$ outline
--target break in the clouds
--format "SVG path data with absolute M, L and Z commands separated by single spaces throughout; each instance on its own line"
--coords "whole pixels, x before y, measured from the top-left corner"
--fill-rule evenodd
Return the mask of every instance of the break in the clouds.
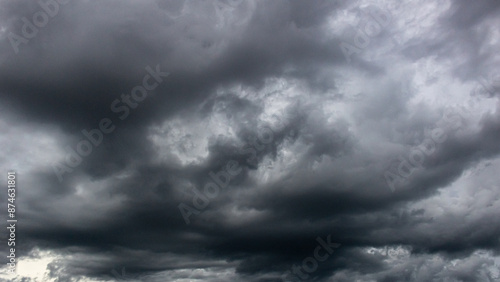
M 15 274 L 9 264 L 8 228 L 1 232 L 1 281 L 500 281 L 500 177 L 498 173 L 500 166 L 500 2 L 495 0 L 399 1 L 260 1 L 248 0 L 64 1 L 60 0 L 20 1 L 1 0 L 0 5 L 0 163 L 2 178 L 1 207 L 7 206 L 7 171 L 16 171 L 16 215 Z M 8 217 L 7 208 L 0 210 L 4 226 Z

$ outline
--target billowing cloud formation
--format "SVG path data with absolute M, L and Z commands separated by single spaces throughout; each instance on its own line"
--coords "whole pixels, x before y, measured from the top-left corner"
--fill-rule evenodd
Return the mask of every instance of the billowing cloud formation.
M 0 155 L 2 173 L 16 171 L 16 273 L 11 275 L 7 257 L 0 277 L 6 281 L 306 281 L 498 281 L 500 261 L 500 194 L 498 170 L 500 166 L 500 76 L 498 72 L 500 39 L 500 4 L 496 0 L 466 1 L 333 1 L 175 0 L 98 2 L 42 0 L 37 1 L 0 1 L 0 142 L 4 149 Z M 2 234 L 4 259 L 11 253 L 7 245 L 8 231 Z M 7 206 L 7 198 L 2 196 L 2 206 Z M 5 209 L 1 219 L 9 219 Z

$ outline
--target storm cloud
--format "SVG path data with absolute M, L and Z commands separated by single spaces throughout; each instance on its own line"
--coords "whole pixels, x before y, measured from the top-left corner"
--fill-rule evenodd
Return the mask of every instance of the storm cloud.
M 8 171 L 16 172 L 16 271 L 11 274 L 9 262 L 8 230 L 1 233 L 2 281 L 500 281 L 500 177 L 498 173 L 500 166 L 500 2 L 494 0 L 344 1 L 177 0 L 127 1 L 0 0 L 0 167 L 6 184 Z M 9 203 L 6 190 L 0 198 L 2 208 Z M 9 219 L 6 207 L 0 214 L 5 223 Z

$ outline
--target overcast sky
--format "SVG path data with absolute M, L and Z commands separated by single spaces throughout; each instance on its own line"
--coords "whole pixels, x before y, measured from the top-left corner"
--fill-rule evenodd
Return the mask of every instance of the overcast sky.
M 181 0 L 130 1 L 0 0 L 0 170 L 5 188 L 8 170 L 17 172 L 16 274 L 8 274 L 8 231 L 1 232 L 1 281 L 347 281 L 500 281 L 500 72 L 500 0 L 339 1 Z M 7 207 L 7 193 L 3 189 L 0 206 Z M 0 210 L 5 227 L 8 208 Z

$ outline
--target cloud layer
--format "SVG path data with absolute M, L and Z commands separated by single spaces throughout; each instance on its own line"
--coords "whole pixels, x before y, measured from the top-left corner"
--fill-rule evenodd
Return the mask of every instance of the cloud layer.
M 235 0 L 199 1 L 178 0 L 94 2 L 93 1 L 0 1 L 0 145 L 0 166 L 5 175 L 12 170 L 17 172 L 17 275 L 8 274 L 6 263 L 0 278 L 9 281 L 303 281 L 499 281 L 500 192 L 498 170 L 500 166 L 500 77 L 498 73 L 500 38 L 500 2 L 492 0 L 413 1 L 273 1 Z M 0 254 L 8 256 L 7 246 Z

